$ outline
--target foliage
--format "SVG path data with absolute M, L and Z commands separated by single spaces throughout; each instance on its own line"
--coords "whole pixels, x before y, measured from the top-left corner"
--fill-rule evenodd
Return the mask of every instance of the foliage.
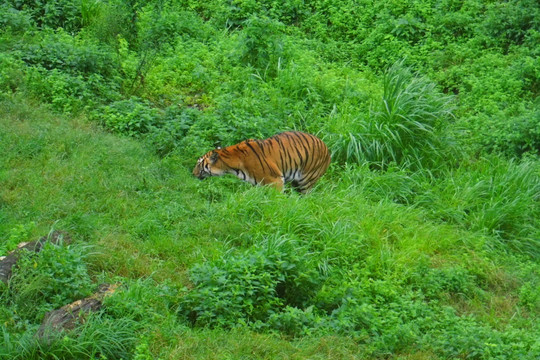
M 30 15 L 23 11 L 18 10 L 10 6 L 6 2 L 0 6 L 0 28 L 13 33 L 23 33 L 28 30 L 32 28 L 33 22 Z
M 291 307 L 303 307 L 316 291 L 320 283 L 320 277 L 300 248 L 293 248 L 294 243 L 287 243 L 287 239 L 279 239 L 259 245 L 257 251 L 247 252 L 240 256 L 230 256 L 214 263 L 203 264 L 192 269 L 190 278 L 196 287 L 182 299 L 179 312 L 188 318 L 192 324 L 198 326 L 212 326 L 233 327 L 241 325 L 249 325 L 255 328 L 266 327 L 265 323 L 271 319 L 270 324 L 274 324 L 278 329 L 285 326 L 289 328 L 294 325 L 281 325 L 287 313 L 295 312 Z M 285 314 L 278 314 L 286 307 Z
M 131 354 L 136 340 L 133 331 L 136 326 L 135 322 L 125 319 L 104 319 L 97 316 L 90 316 L 84 325 L 77 328 L 68 334 L 61 333 L 53 334 L 48 340 L 41 340 L 36 337 L 32 329 L 20 335 L 12 335 L 3 329 L 3 336 L 0 343 L 2 348 L 0 356 L 15 360 L 59 359 L 88 358 L 95 359 L 124 359 Z
M 92 283 L 85 264 L 86 248 L 69 245 L 54 245 L 47 242 L 39 253 L 26 252 L 25 256 L 21 257 L 9 283 L 8 299 L 17 310 L 17 314 L 23 319 L 32 320 L 41 320 L 46 312 L 50 311 L 89 295 L 93 289 Z
M 17 245 L 27 240 L 28 240 L 30 233 L 36 226 L 35 222 L 31 222 L 27 224 L 19 224 L 11 229 L 9 236 L 4 242 L 0 243 L 0 256 L 4 256 L 11 251 L 15 249 Z
M 110 130 L 115 132 L 132 136 L 137 136 L 149 132 L 151 128 L 157 126 L 161 114 L 158 109 L 153 108 L 146 102 L 136 98 L 132 98 L 128 100 L 121 100 L 102 107 L 94 111 L 92 117 Z
M 39 1 L 9 0 L 6 2 L 16 9 L 25 11 L 29 14 L 39 27 L 44 28 L 62 28 L 69 32 L 74 32 L 79 31 L 82 25 L 81 20 L 81 10 L 80 1 L 67 0 Z
M 451 116 L 450 98 L 437 92 L 434 84 L 425 78 L 415 75 L 401 63 L 395 63 L 384 76 L 382 102 L 367 122 L 358 124 L 359 132 L 344 134 L 336 138 L 329 137 L 334 156 L 344 162 L 368 162 L 380 168 L 385 168 L 391 163 L 413 168 L 432 167 L 454 151 L 448 128 L 448 121 Z
M 497 118 L 487 128 L 486 134 L 482 140 L 483 145 L 488 151 L 502 153 L 510 157 L 521 157 L 527 154 L 540 155 L 540 111 L 538 110 L 534 110 L 510 119 Z M 536 101 L 537 104 L 533 105 L 537 109 L 540 102 Z
M 446 221 L 458 223 L 474 230 L 487 231 L 511 246 L 535 257 L 539 256 L 537 245 L 538 229 L 533 224 L 539 215 L 538 200 L 540 196 L 540 179 L 538 175 L 538 166 L 535 162 L 525 161 L 521 163 L 507 163 L 495 158 L 481 160 L 468 166 L 463 166 L 454 172 L 449 173 L 447 179 L 429 189 L 416 200 L 417 204 L 432 210 L 435 215 Z M 433 195 L 436 192 L 443 195 Z
M 278 22 L 265 18 L 252 17 L 244 22 L 242 32 L 240 43 L 240 58 L 243 63 L 253 67 L 266 76 L 275 77 L 277 73 L 285 63 L 284 35 L 281 35 L 283 25 Z
M 9 285 L 0 284 L 0 357 L 12 359 L 341 358 L 481 359 L 538 358 L 539 267 L 539 144 L 540 6 L 536 0 L 481 1 L 427 0 L 360 0 L 268 1 L 122 0 L 44 1 L 9 0 L 0 4 L 0 250 L 3 254 L 56 224 L 77 238 L 75 245 L 47 246 L 42 254 L 27 254 Z M 216 146 L 232 145 L 247 138 L 264 138 L 289 129 L 303 130 L 321 136 L 332 149 L 334 162 L 311 194 L 303 196 L 252 187 L 229 176 L 200 182 L 190 174 L 197 157 Z M 117 292 L 105 300 L 104 308 L 73 329 L 43 343 L 35 335 L 44 312 L 91 293 L 97 282 L 121 282 Z M 83 241 L 100 250 L 90 255 Z

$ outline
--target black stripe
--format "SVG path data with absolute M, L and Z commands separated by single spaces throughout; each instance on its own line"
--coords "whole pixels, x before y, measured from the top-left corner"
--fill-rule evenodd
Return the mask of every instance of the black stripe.
M 255 150 L 252 145 L 246 142 L 246 145 L 254 152 L 257 157 L 263 170 L 264 170 L 264 166 L 261 159 L 259 155 Z
M 266 164 L 266 165 L 270 172 L 270 175 L 274 176 L 278 175 L 275 172 L 269 165 L 264 157 L 261 158 L 261 157 L 250 143 L 246 143 L 248 147 L 249 146 L 250 147 L 257 157 L 261 165 L 262 170 L 264 171 L 264 168 L 263 159 Z
M 284 164 L 283 152 L 283 147 L 279 138 L 277 137 L 273 140 L 277 142 L 279 148 L 278 151 L 280 159 L 280 165 L 281 163 L 280 169 L 282 173 L 285 171 Z
M 294 136 L 290 135 L 288 135 L 289 140 L 290 138 L 290 143 L 294 144 L 294 146 L 290 146 L 295 150 L 298 160 L 299 158 L 299 164 L 296 164 L 296 160 L 295 163 L 295 167 L 301 166 L 303 160 L 300 152 L 298 149 L 298 144 L 297 140 Z
M 305 145 L 303 145 L 305 152 L 305 160 L 304 167 L 306 167 L 310 158 L 309 156 L 310 152 L 310 143 L 308 138 L 306 138 L 305 134 L 299 132 L 298 135 L 300 139 L 305 141 Z M 314 160 L 310 161 L 313 162 L 313 161 Z

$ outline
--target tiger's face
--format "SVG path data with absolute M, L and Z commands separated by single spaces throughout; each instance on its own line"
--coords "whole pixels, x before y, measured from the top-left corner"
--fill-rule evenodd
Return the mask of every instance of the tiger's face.
M 219 176 L 224 174 L 225 172 L 219 165 L 219 155 L 216 150 L 212 150 L 204 155 L 198 159 L 197 163 L 193 171 L 193 175 L 202 180 L 210 176 Z

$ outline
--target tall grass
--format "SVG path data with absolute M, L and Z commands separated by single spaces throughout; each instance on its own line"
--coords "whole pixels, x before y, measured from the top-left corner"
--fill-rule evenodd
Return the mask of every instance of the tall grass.
M 385 169 L 392 163 L 411 168 L 432 167 L 443 160 L 447 161 L 449 155 L 456 151 L 448 130 L 449 121 L 452 117 L 452 98 L 441 93 L 436 89 L 436 85 L 427 78 L 414 73 L 400 61 L 391 66 L 384 75 L 383 84 L 383 94 L 378 104 L 374 106 L 368 119 L 353 125 L 358 131 L 328 136 L 334 158 L 342 162 L 369 163 L 378 168 Z
M 78 327 L 72 332 L 68 334 L 61 332 L 57 332 L 46 338 L 41 339 L 35 336 L 36 327 L 31 327 L 21 335 L 11 334 L 2 328 L 2 338 L 0 338 L 0 358 L 4 359 L 19 360 L 66 359 L 125 359 L 130 357 L 133 352 L 136 341 L 136 335 L 134 331 L 138 326 L 136 322 L 128 319 L 109 319 L 98 316 L 93 316 L 83 325 Z
M 537 258 L 540 257 L 540 234 L 537 221 L 540 217 L 540 178 L 538 174 L 538 164 L 533 161 L 511 162 L 492 157 L 469 164 L 465 164 L 459 168 L 448 172 L 445 177 L 438 181 L 432 182 L 425 192 L 416 198 L 416 206 L 420 206 L 430 210 L 432 214 L 443 220 L 461 225 L 471 230 L 485 232 L 493 236 L 492 246 L 500 243 Z

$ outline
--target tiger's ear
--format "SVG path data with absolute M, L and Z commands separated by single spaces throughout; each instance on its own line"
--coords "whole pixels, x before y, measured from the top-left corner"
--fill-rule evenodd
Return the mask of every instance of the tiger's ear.
M 219 157 L 219 154 L 215 151 L 213 151 L 209 158 L 212 164 L 216 163 Z
M 221 146 L 217 146 L 216 149 L 219 150 L 223 148 Z

